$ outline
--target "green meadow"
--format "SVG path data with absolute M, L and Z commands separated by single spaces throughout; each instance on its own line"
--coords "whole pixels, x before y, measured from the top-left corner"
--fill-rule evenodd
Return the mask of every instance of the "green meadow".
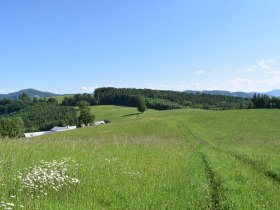
M 96 106 L 91 108 L 91 112 L 95 115 L 95 120 L 108 120 L 112 122 L 105 125 L 81 128 L 71 131 L 57 133 L 31 139 L 1 140 L 0 145 L 0 209 L 149 209 L 280 209 L 280 203 L 280 128 L 280 110 L 249 110 L 213 111 L 186 109 L 163 111 L 148 110 L 143 114 L 139 114 L 135 108 L 114 106 Z M 24 176 L 26 171 L 33 172 L 32 167 L 39 166 L 42 160 L 50 163 L 55 160 L 59 162 L 65 158 L 71 158 L 72 162 L 67 165 L 67 177 L 73 177 L 79 180 L 78 184 L 73 184 L 68 178 L 62 179 L 70 185 L 62 185 L 62 189 L 56 190 L 43 185 L 44 193 L 35 189 L 31 191 L 27 188 L 20 190 L 25 183 L 17 178 L 20 171 Z

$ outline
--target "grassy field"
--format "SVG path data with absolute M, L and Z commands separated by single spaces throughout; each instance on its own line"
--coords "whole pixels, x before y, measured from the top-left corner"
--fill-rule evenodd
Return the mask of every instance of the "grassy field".
M 10 208 L 15 209 L 278 209 L 280 205 L 280 166 L 279 162 L 280 150 L 279 110 L 246 110 L 226 111 L 182 110 L 160 111 L 149 110 L 143 114 L 138 114 L 135 108 L 112 106 L 97 106 L 90 109 L 96 116 L 96 120 L 110 119 L 111 123 L 99 126 L 83 128 L 63 133 L 52 134 L 37 138 L 26 140 L 6 140 L 0 142 L 0 203 L 0 209 Z M 65 178 L 56 178 L 56 173 Z M 52 188 L 53 184 L 62 188 Z M 34 180 L 31 175 L 35 176 Z

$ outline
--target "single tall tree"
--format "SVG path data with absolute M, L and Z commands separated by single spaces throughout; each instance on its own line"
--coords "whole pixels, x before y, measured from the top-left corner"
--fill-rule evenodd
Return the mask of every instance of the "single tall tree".
M 144 97 L 143 96 L 139 96 L 138 99 L 138 106 L 137 107 L 138 111 L 142 113 L 143 114 L 146 110 L 147 108 Z
M 90 112 L 90 107 L 88 106 L 88 102 L 84 101 L 81 101 L 79 104 L 80 115 L 78 119 L 79 121 L 79 125 L 81 126 L 82 124 L 86 125 L 86 126 L 94 121 L 94 114 L 93 116 Z

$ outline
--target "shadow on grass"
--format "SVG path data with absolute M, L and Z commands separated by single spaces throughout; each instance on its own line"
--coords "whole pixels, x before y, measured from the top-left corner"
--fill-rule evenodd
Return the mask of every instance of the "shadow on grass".
M 140 113 L 133 113 L 131 114 L 124 115 L 121 117 L 125 117 L 137 115 L 142 114 Z

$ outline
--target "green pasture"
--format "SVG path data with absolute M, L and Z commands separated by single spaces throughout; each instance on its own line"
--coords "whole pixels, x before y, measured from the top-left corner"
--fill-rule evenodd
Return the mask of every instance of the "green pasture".
M 14 203 L 13 209 L 278 209 L 280 205 L 280 166 L 279 162 L 280 154 L 280 110 L 253 110 L 211 111 L 187 109 L 164 111 L 149 110 L 143 114 L 138 114 L 136 108 L 113 106 L 96 106 L 91 108 L 96 120 L 112 120 L 109 124 L 78 129 L 71 131 L 52 134 L 33 139 L 5 140 L 0 141 L 0 199 L 6 203 Z M 19 185 L 14 176 L 24 168 L 38 165 L 41 160 L 49 161 L 60 160 L 66 157 L 72 157 L 78 164 L 78 170 L 72 173 L 81 181 L 78 185 L 58 192 L 50 190 L 47 196 L 31 197 L 24 193 L 16 191 Z

